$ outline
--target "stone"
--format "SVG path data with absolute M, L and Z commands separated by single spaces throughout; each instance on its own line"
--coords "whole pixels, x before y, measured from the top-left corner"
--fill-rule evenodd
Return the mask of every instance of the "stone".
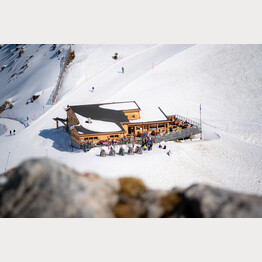
M 184 201 L 183 205 L 184 210 L 182 215 L 185 217 L 194 217 L 217 218 L 249 218 L 262 217 L 262 198 L 258 196 L 252 195 L 248 195 L 210 186 L 208 185 L 193 185 L 184 191 Z
M 22 218 L 30 217 L 34 218 L 39 217 L 51 218 L 70 217 L 89 217 L 150 218 L 164 217 L 167 218 L 253 218 L 262 217 L 262 196 L 248 195 L 207 185 L 197 184 L 191 186 L 187 188 L 174 188 L 171 190 L 154 190 L 147 187 L 141 179 L 133 177 L 122 177 L 118 179 L 110 179 L 102 178 L 98 175 L 94 173 L 87 173 L 81 174 L 72 169 L 53 160 L 46 158 L 40 159 L 31 159 L 24 162 L 17 167 L 9 170 L 4 174 L 0 174 L 0 217 L 9 217 Z
M 102 179 L 93 175 L 88 176 L 86 173 L 84 176 L 73 170 L 50 159 L 42 158 L 44 159 L 35 159 L 27 160 L 14 170 L 5 175 L 6 182 L 0 184 L 0 217 L 113 217 L 112 208 L 118 201 L 119 184 L 116 180 Z

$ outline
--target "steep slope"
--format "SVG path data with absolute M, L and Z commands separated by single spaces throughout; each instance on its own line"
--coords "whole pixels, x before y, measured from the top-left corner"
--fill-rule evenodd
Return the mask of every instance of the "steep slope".
M 68 47 L 67 45 L 57 45 L 55 50 L 52 45 L 4 45 L 0 51 L 0 64 L 7 67 L 0 71 L 0 104 L 2 105 L 6 100 L 10 100 L 14 106 L 11 110 L 5 110 L 1 116 L 14 118 L 24 122 L 28 116 L 30 120 L 31 120 L 36 118 L 49 108 L 50 102 L 49 100 L 56 85 L 60 71 L 63 65 L 63 58 L 65 57 Z M 32 97 L 35 93 L 41 96 L 33 103 L 26 104 Z M 62 53 L 58 54 L 58 49 Z
M 261 63 L 262 47 L 258 45 L 199 45 L 195 46 L 177 45 L 159 45 L 153 46 L 129 48 L 134 52 L 122 56 L 120 60 L 114 61 L 110 56 L 118 47 L 92 47 L 93 52 L 88 55 L 88 49 L 84 46 L 75 46 L 76 53 L 82 51 L 83 56 L 71 64 L 66 74 L 58 101 L 51 109 L 14 137 L 0 136 L 1 146 L 0 151 L 2 162 L 0 169 L 4 170 L 8 152 L 11 152 L 8 168 L 15 165 L 27 158 L 33 156 L 48 156 L 68 164 L 80 171 L 94 171 L 105 177 L 115 177 L 125 175 L 133 175 L 143 178 L 148 185 L 155 188 L 169 188 L 175 186 L 187 186 L 195 182 L 208 183 L 244 192 L 262 194 L 261 183 L 260 185 L 262 165 L 260 160 L 262 156 L 261 137 L 262 130 L 261 121 L 262 98 L 261 85 Z M 69 136 L 61 129 L 55 130 L 55 124 L 52 118 L 57 116 L 65 117 L 64 107 L 68 104 L 79 104 L 136 100 L 141 108 L 159 106 L 168 114 L 177 113 L 194 119 L 199 120 L 199 104 L 202 103 L 202 115 L 205 140 L 192 142 L 178 143 L 169 142 L 166 146 L 174 152 L 171 157 L 167 156 L 165 151 L 155 148 L 151 152 L 147 152 L 140 156 L 132 156 L 109 158 L 98 158 L 99 149 L 94 149 L 87 153 L 77 150 L 72 153 Z M 125 74 L 120 73 L 121 66 L 125 66 Z M 94 93 L 89 92 L 92 86 L 96 87 Z M 91 55 L 97 48 L 96 56 Z M 97 66 L 98 61 L 102 61 L 101 66 Z

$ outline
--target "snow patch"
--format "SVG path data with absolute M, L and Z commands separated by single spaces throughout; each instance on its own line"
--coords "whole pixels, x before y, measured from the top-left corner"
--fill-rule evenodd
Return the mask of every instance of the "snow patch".
M 102 105 L 98 106 L 101 108 L 115 110 L 135 110 L 139 109 L 135 102 L 121 102 L 119 103 L 115 103 Z
M 89 122 L 89 119 L 79 114 L 75 113 L 75 114 L 79 121 L 79 124 L 76 126 L 81 126 L 86 129 L 91 131 L 98 132 L 114 132 L 121 131 L 121 128 L 116 124 L 112 122 L 97 120 L 91 120 L 91 123 L 87 123 Z

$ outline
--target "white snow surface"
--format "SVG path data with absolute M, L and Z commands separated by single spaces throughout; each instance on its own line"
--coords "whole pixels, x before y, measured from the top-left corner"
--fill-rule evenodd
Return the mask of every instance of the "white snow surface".
M 148 122 L 152 122 L 157 121 L 167 120 L 166 116 L 162 113 L 160 109 L 154 106 L 150 106 L 152 107 L 142 107 L 140 113 L 140 119 L 132 120 L 128 120 L 132 123 Z
M 112 122 L 97 120 L 91 119 L 91 123 L 88 123 L 88 118 L 85 117 L 77 113 L 75 113 L 76 117 L 78 118 L 79 122 L 78 126 L 82 126 L 82 127 L 91 131 L 98 132 L 112 132 L 121 131 L 121 128 L 116 124 Z
M 50 97 L 55 88 L 62 65 L 62 59 L 66 54 L 68 45 L 58 45 L 56 51 L 51 51 L 51 45 L 24 45 L 25 53 L 19 58 L 14 45 L 4 45 L 0 52 L 0 65 L 8 65 L 0 74 L 0 106 L 11 97 L 14 107 L 3 112 L 1 122 L 11 117 L 14 122 L 7 123 L 7 131 L 0 136 L 0 172 L 15 166 L 24 160 L 33 157 L 50 157 L 68 165 L 81 172 L 93 171 L 104 177 L 136 176 L 142 178 L 149 187 L 163 189 L 188 186 L 200 182 L 242 192 L 262 195 L 262 45 L 85 45 L 72 45 L 76 58 L 67 68 L 56 105 L 50 105 Z M 171 150 L 172 156 L 167 156 L 167 151 L 154 146 L 152 151 L 146 151 L 142 155 L 106 157 L 99 157 L 99 148 L 86 152 L 70 148 L 70 135 L 61 128 L 55 129 L 54 117 L 67 117 L 64 108 L 68 105 L 76 105 L 114 102 L 112 101 L 136 101 L 141 109 L 141 115 L 146 114 L 145 108 L 161 108 L 166 115 L 177 114 L 199 121 L 199 105 L 202 104 L 203 140 L 197 139 L 180 143 L 166 142 L 167 150 Z M 34 93 L 44 91 L 37 100 L 27 105 L 26 102 Z M 115 61 L 111 58 L 116 51 L 120 54 L 120 59 Z M 8 134 L 9 129 L 17 129 L 17 133 L 14 137 Z M 28 68 L 20 74 L 22 66 L 28 63 Z M 29 127 L 16 128 L 22 122 Z M 58 49 L 62 51 L 58 58 L 55 54 Z M 122 65 L 125 69 L 125 74 L 120 73 Z M 93 85 L 96 91 L 90 92 Z M 28 115 L 30 121 L 25 121 Z M 9 151 L 10 155 L 7 163 Z
M 102 105 L 98 106 L 101 108 L 115 110 L 128 110 L 139 109 L 136 104 L 135 102 L 125 102 L 121 103 L 114 103 Z

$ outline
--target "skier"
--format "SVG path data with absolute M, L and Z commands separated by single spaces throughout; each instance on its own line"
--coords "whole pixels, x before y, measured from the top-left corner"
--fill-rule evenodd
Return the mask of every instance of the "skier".
M 10 129 L 10 136 L 12 136 L 12 131 Z
M 124 72 L 124 67 L 121 68 L 122 72 L 123 74 Z
M 16 131 L 14 130 L 13 130 L 13 134 L 14 136 Z
M 163 149 L 166 149 L 166 145 L 164 145 Z
M 92 94 L 94 91 L 94 87 L 92 87 L 92 92 L 91 90 Z
M 167 154 L 169 156 L 171 156 L 171 150 L 169 150 Z

